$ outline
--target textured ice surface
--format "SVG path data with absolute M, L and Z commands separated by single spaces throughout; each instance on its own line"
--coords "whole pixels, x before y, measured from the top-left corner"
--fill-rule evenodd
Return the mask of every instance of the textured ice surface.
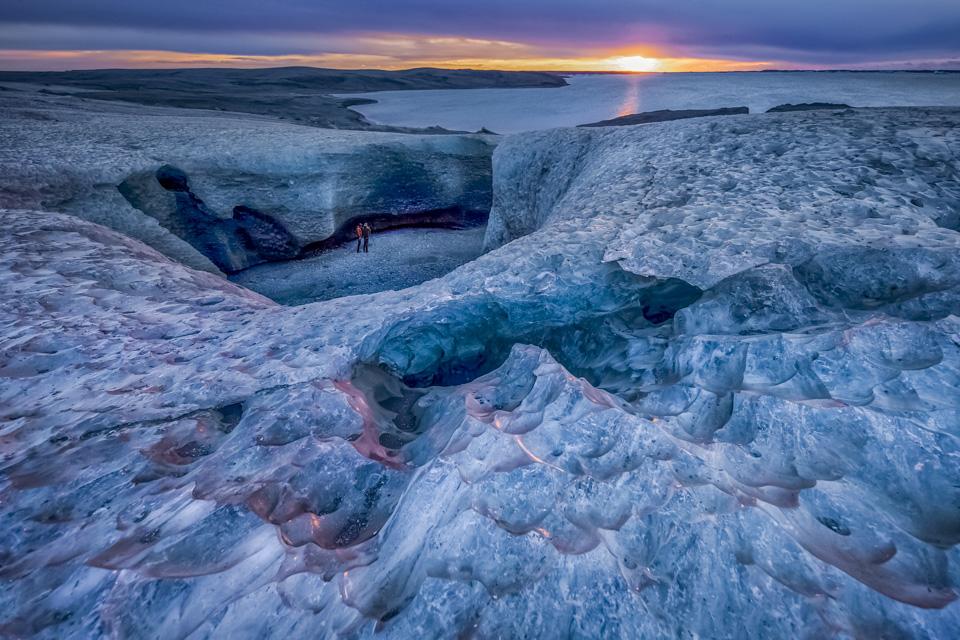
M 405 290 L 284 308 L 208 274 L 188 269 L 113 231 L 68 216 L 20 211 L 1 213 L 0 322 L 3 332 L 0 395 L 0 630 L 11 635 L 232 638 L 291 637 L 471 637 L 950 638 L 960 626 L 957 595 L 960 530 L 960 302 L 960 236 L 957 231 L 960 112 L 951 109 L 774 114 L 528 135 L 505 142 L 495 157 L 497 199 L 491 243 L 510 242 L 439 279 Z
M 4 207 L 66 212 L 114 228 L 194 267 L 215 270 L 208 257 L 166 229 L 184 226 L 178 219 L 178 194 L 160 187 L 156 170 L 169 164 L 186 175 L 192 195 L 202 201 L 202 209 L 214 218 L 231 219 L 237 207 L 248 207 L 278 221 L 303 245 L 325 239 L 352 217 L 371 214 L 403 214 L 450 208 L 484 212 L 489 208 L 491 136 L 408 135 L 308 128 L 245 115 L 146 107 L 4 91 L 0 103 L 0 205 Z M 222 261 L 237 269 L 249 266 L 247 258 L 228 248 Z

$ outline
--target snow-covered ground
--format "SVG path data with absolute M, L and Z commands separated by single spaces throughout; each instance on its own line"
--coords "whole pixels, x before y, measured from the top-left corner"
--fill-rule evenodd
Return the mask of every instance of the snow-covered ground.
M 0 629 L 9 635 L 239 638 L 482 637 L 599 638 L 952 637 L 960 626 L 960 553 L 960 233 L 960 110 L 896 109 L 738 116 L 632 127 L 537 133 L 509 139 L 494 154 L 495 207 L 485 241 L 494 250 L 440 278 L 411 288 L 286 308 L 207 273 L 193 271 L 114 231 L 68 216 L 19 210 L 0 213 L 0 409 Z

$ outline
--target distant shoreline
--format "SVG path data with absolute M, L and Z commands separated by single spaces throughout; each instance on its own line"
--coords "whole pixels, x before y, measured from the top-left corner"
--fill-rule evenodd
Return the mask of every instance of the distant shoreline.
M 868 70 L 846 69 L 814 70 L 796 69 L 765 69 L 761 70 L 715 71 L 652 71 L 646 72 L 615 70 L 609 71 L 552 71 L 544 73 L 552 73 L 564 76 L 579 75 L 683 75 L 700 74 L 723 75 L 734 74 L 807 73 L 829 74 L 836 73 L 877 74 L 898 73 L 921 74 L 960 74 L 960 69 L 941 70 L 937 69 L 901 70 L 894 69 L 888 70 Z
M 400 91 L 523 88 L 558 88 L 568 86 L 567 78 L 598 76 L 742 76 L 748 74 L 790 74 L 796 76 L 819 74 L 896 75 L 960 75 L 960 70 L 779 70 L 700 72 L 561 71 L 493 71 L 420 68 L 398 71 L 325 69 L 316 67 L 277 67 L 264 69 L 207 68 L 159 69 L 109 69 L 62 72 L 0 71 L 0 92 L 35 92 L 70 100 L 95 100 L 254 115 L 318 128 L 429 134 L 469 133 L 474 130 L 449 129 L 437 126 L 427 128 L 385 124 L 369 120 L 362 110 L 352 109 L 379 101 L 371 94 Z
M 483 71 L 421 68 L 399 71 L 325 69 L 314 67 L 277 67 L 264 69 L 208 68 L 170 69 L 116 69 L 36 72 L 32 71 L 0 71 L 0 90 L 34 92 L 74 99 L 98 100 L 160 106 L 253 114 L 320 128 L 416 133 L 460 133 L 437 128 L 417 129 L 375 124 L 349 107 L 369 103 L 369 99 L 342 95 L 401 90 L 492 88 L 546 88 L 567 86 L 563 76 L 557 73 L 525 71 Z

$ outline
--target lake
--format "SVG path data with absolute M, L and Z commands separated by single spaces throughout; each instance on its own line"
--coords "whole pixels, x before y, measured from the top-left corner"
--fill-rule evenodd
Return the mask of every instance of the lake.
M 441 126 L 449 129 L 475 131 L 483 127 L 498 133 L 508 133 L 585 124 L 628 114 L 663 109 L 692 109 L 746 106 L 753 112 L 761 112 L 779 104 L 806 102 L 836 102 L 858 107 L 896 106 L 960 106 L 960 73 L 939 73 L 764 72 L 760 73 L 709 73 L 574 75 L 568 77 L 569 86 L 560 88 L 441 90 L 379 92 L 348 95 L 376 100 L 376 104 L 353 107 L 371 121 L 384 124 L 415 127 Z

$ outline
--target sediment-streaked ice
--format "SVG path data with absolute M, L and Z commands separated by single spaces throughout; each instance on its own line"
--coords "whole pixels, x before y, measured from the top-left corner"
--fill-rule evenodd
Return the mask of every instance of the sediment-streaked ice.
M 495 154 L 495 206 L 486 241 L 493 251 L 437 280 L 412 288 L 289 308 L 177 263 L 114 231 L 64 215 L 15 210 L 2 213 L 0 443 L 0 629 L 11 635 L 157 637 L 626 637 L 951 637 L 960 625 L 957 595 L 960 530 L 960 234 L 960 112 L 941 108 L 741 116 L 634 127 L 536 133 L 505 140 Z

